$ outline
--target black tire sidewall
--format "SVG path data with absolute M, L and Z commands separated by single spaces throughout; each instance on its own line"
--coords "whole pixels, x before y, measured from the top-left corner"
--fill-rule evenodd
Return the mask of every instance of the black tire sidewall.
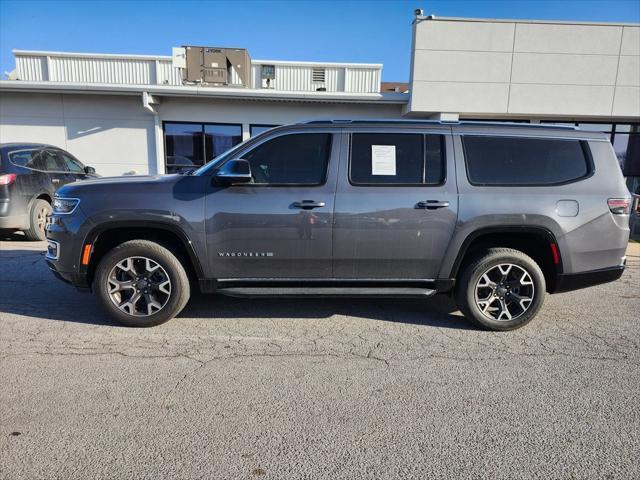
M 179 261 L 171 252 L 161 245 L 152 242 L 132 241 L 120 245 L 109 252 L 103 257 L 97 267 L 93 285 L 94 290 L 101 304 L 117 322 L 123 325 L 133 327 L 152 327 L 166 322 L 176 316 L 184 307 L 189 297 L 190 291 L 189 281 L 186 273 Z M 171 282 L 171 293 L 167 304 L 158 312 L 150 316 L 140 317 L 131 316 L 120 310 L 112 301 L 108 293 L 107 282 L 108 276 L 115 265 L 126 258 L 135 256 L 146 257 L 160 264 L 165 270 Z
M 457 294 L 457 302 L 463 313 L 475 323 L 484 328 L 501 331 L 514 330 L 527 324 L 536 316 L 543 304 L 546 291 L 546 285 L 543 273 L 535 261 L 523 253 L 515 250 L 495 250 L 471 263 L 464 271 Z M 475 287 L 481 276 L 489 269 L 503 263 L 508 263 L 516 265 L 526 270 L 531 277 L 534 284 L 534 299 L 528 310 L 522 316 L 510 321 L 499 321 L 491 319 L 482 313 L 475 301 Z

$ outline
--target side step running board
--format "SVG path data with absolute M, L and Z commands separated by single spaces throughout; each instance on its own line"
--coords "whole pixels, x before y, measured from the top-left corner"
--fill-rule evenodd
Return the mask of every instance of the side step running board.
M 399 287 L 296 287 L 230 287 L 216 289 L 216 293 L 236 297 L 269 297 L 273 296 L 292 297 L 367 297 L 389 298 L 404 297 L 417 297 L 421 298 L 430 297 L 436 294 L 436 290 L 424 288 L 410 287 L 405 288 Z

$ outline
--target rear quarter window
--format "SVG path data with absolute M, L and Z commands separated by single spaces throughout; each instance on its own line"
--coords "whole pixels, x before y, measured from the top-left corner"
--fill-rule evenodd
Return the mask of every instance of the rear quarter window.
M 27 166 L 32 161 L 35 154 L 37 150 L 21 150 L 19 151 L 15 151 L 8 154 L 9 161 L 13 164 L 17 166 L 23 167 Z
M 517 185 L 539 186 L 563 184 L 572 182 L 588 176 L 592 173 L 593 169 L 587 142 L 573 139 L 554 139 L 514 137 L 464 136 L 463 141 L 466 165 L 468 178 L 471 184 L 483 186 L 494 185 L 504 186 Z

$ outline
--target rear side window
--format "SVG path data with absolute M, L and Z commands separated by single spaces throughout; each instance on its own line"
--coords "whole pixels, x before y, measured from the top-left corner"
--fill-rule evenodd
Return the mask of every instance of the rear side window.
M 592 170 L 587 143 L 579 140 L 545 139 L 510 137 L 464 136 L 463 141 L 468 178 L 473 185 L 551 185 L 571 182 L 587 176 Z
M 65 167 L 55 154 L 47 150 L 39 150 L 33 154 L 32 158 L 25 166 L 32 169 L 45 172 L 65 172 Z
M 280 136 L 267 141 L 242 156 L 242 157 L 250 162 L 254 185 L 320 185 L 325 182 L 327 169 L 331 148 L 331 133 L 313 133 L 311 134 L 292 134 Z
M 32 160 L 37 150 L 22 150 L 9 153 L 9 160 L 13 165 L 24 167 L 28 165 Z
M 442 135 L 371 133 L 353 133 L 351 141 L 350 166 L 350 182 L 355 185 L 431 185 L 443 183 L 444 175 L 444 151 Z

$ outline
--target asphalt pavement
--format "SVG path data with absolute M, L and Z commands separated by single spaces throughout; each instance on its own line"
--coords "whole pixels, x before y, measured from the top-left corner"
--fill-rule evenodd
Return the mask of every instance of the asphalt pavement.
M 621 281 L 575 292 L 549 296 L 539 316 L 524 329 L 505 333 L 482 332 L 467 323 L 446 297 L 425 301 L 342 299 L 236 299 L 219 296 L 196 296 L 178 318 L 152 330 L 118 327 L 104 315 L 93 295 L 81 293 L 53 278 L 44 262 L 44 243 L 27 243 L 15 234 L 0 243 L 0 478 L 14 480 L 26 478 L 99 479 L 271 479 L 486 478 L 621 479 L 640 478 L 640 251 L 634 251 Z

